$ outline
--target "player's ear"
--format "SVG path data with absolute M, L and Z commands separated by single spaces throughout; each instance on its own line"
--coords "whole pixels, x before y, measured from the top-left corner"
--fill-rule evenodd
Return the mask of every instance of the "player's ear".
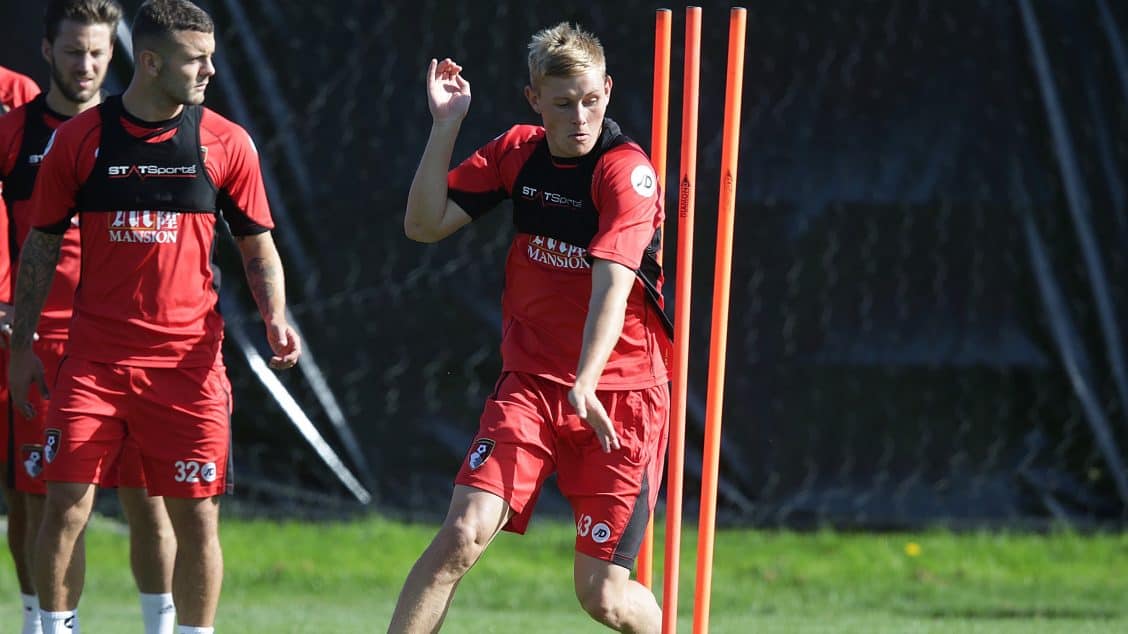
M 604 89 L 605 97 L 609 102 L 612 89 L 613 82 L 612 78 L 608 73 L 605 77 Z
M 539 95 L 531 86 L 527 85 L 524 90 L 525 96 L 533 110 L 538 114 L 541 114 L 541 109 L 539 103 Z
M 51 51 L 52 47 L 51 44 L 45 36 L 41 43 L 41 53 L 45 61 L 49 64 L 52 62 L 52 58 Z
M 158 75 L 162 65 L 162 60 L 160 56 L 157 52 L 150 49 L 140 49 L 137 54 L 136 61 L 137 70 L 151 77 Z

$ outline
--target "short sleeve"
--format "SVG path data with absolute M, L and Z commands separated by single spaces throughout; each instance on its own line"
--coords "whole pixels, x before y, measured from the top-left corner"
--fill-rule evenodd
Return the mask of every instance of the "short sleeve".
M 268 231 L 274 227 L 265 190 L 259 156 L 251 138 L 241 127 L 223 120 L 231 128 L 216 134 L 225 143 L 226 159 L 219 187 L 218 205 L 233 234 L 237 236 L 251 235 Z
M 473 218 L 477 219 L 500 204 L 508 195 L 501 173 L 500 166 L 501 157 L 504 151 L 505 134 L 494 139 L 479 149 L 447 174 L 448 198 L 457 204 Z
M 634 270 L 640 267 L 643 255 L 662 221 L 661 196 L 653 167 L 641 149 L 634 145 L 622 145 L 607 152 L 600 160 L 592 180 L 592 197 L 599 214 L 599 228 L 588 249 L 591 257 L 613 261 Z
M 79 152 L 85 135 L 74 134 L 76 120 L 71 120 L 60 126 L 51 137 L 44 151 L 44 156 L 39 168 L 31 200 L 32 214 L 31 226 L 40 231 L 57 235 L 63 234 L 68 228 L 75 209 L 77 193 L 82 185 L 79 175 Z M 93 155 L 88 162 L 93 163 Z

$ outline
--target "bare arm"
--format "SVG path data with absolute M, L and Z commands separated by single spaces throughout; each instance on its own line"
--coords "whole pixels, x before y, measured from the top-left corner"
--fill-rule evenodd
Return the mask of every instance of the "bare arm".
M 604 408 L 597 398 L 595 391 L 607 361 L 622 333 L 628 297 L 635 281 L 635 273 L 623 265 L 606 260 L 595 259 L 592 268 L 592 292 L 584 329 L 583 341 L 576 374 L 576 381 L 569 395 L 569 399 L 579 416 L 591 425 L 599 438 L 605 452 L 619 448 L 619 442 L 613 426 Z
M 404 224 L 405 234 L 411 239 L 422 242 L 435 242 L 453 233 L 471 221 L 471 217 L 448 197 L 446 178 L 460 126 L 468 111 L 471 99 L 469 82 L 460 75 L 461 67 L 449 59 L 441 61 L 431 60 L 427 74 L 428 100 L 434 123 L 409 191 Z
M 30 386 L 33 382 L 37 384 L 42 395 L 47 399 L 48 393 L 42 365 L 31 347 L 36 337 L 35 331 L 44 305 L 52 284 L 59 258 L 63 235 L 50 234 L 31 229 L 21 251 L 18 277 L 16 281 L 14 319 L 10 344 L 9 375 L 10 398 L 13 409 L 20 412 L 27 418 L 33 418 L 36 414 L 28 399 Z
M 55 235 L 32 229 L 29 233 L 21 251 L 18 278 L 16 282 L 14 316 L 12 329 L 11 344 L 13 349 L 30 349 L 35 338 L 35 331 L 44 305 L 52 284 L 59 258 L 63 235 Z
M 258 234 L 236 237 L 236 242 L 240 251 L 248 284 L 257 306 L 266 326 L 268 341 L 275 355 L 270 361 L 271 368 L 286 369 L 296 364 L 301 352 L 300 338 L 288 322 L 286 315 L 286 301 L 284 275 L 280 257 L 270 233 L 264 232 Z

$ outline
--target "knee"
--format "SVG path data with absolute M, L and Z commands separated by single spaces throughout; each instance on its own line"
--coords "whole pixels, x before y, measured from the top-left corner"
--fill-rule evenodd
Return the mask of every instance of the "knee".
M 84 528 L 90 515 L 79 507 L 73 506 L 65 507 L 48 507 L 45 512 L 41 527 L 47 527 L 54 526 L 59 532 L 78 536 Z
M 613 629 L 617 629 L 622 621 L 622 598 L 621 593 L 616 592 L 614 584 L 598 581 L 577 588 L 577 596 L 582 607 L 593 619 Z
M 76 488 L 62 486 L 54 487 L 49 486 L 48 493 L 43 508 L 42 527 L 52 527 L 62 532 L 76 535 L 84 529 L 91 510 L 93 495 Z
M 176 538 L 171 524 L 166 518 L 154 517 L 149 517 L 139 520 L 130 517 L 129 528 L 131 536 L 138 541 L 150 542 L 155 544 L 176 543 Z
M 436 538 L 435 545 L 442 558 L 441 570 L 459 577 L 466 573 L 474 564 L 481 555 L 489 541 L 489 535 L 474 523 L 467 520 L 457 520 L 443 526 Z
M 172 533 L 167 539 L 173 539 L 187 547 L 193 548 L 219 542 L 218 520 L 218 503 L 212 499 L 165 499 L 171 525 Z
M 131 531 L 157 541 L 174 540 L 172 525 L 163 503 L 159 502 L 160 498 L 155 498 L 140 504 L 123 504 L 125 515 Z

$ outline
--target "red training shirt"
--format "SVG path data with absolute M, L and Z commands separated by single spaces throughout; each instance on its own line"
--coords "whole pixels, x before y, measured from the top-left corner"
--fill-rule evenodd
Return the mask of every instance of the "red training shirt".
M 79 254 L 80 244 L 76 217 L 74 225 L 66 231 L 55 276 L 36 330 L 42 340 L 66 340 L 71 318 L 74 293 L 78 282 L 80 263 Z M 0 301 L 11 303 L 10 281 L 15 279 L 19 256 L 9 247 L 22 245 L 31 226 L 32 212 L 29 200 L 16 202 L 11 210 L 0 218 L 0 235 L 3 239 L 0 243 Z M 0 182 L 12 173 L 18 161 L 28 158 L 19 156 L 29 109 L 24 105 L 0 118 Z M 44 125 L 53 130 L 69 118 L 48 110 L 43 117 Z M 15 239 L 9 243 L 8 235 Z
M 27 76 L 0 65 L 0 112 L 13 110 L 36 97 L 40 92 L 39 87 L 35 81 Z
M 663 219 L 660 192 L 651 179 L 649 187 L 635 187 L 631 175 L 654 173 L 648 157 L 633 141 L 602 150 L 608 136 L 606 121 L 593 165 L 592 156 L 566 160 L 547 155 L 544 128 L 519 124 L 487 144 L 447 174 L 450 196 L 475 219 L 494 207 L 505 196 L 534 213 L 547 207 L 592 211 L 585 207 L 591 203 L 598 214 L 598 227 L 589 245 L 573 245 L 551 237 L 517 232 L 507 255 L 502 303 L 503 315 L 502 351 L 503 371 L 526 372 L 568 385 L 574 384 L 592 288 L 590 257 L 612 261 L 637 271 L 644 252 Z M 597 387 L 601 390 L 636 390 L 666 383 L 669 342 L 654 307 L 649 304 L 642 285 L 637 279 L 628 299 L 622 333 L 610 355 Z
M 215 307 L 217 299 L 210 263 L 217 216 L 207 213 L 181 213 L 156 210 L 106 210 L 102 213 L 84 213 L 80 225 L 82 244 L 82 272 L 75 300 L 68 355 L 95 362 L 154 367 L 207 367 L 219 361 L 223 322 Z M 257 152 L 248 134 L 239 126 L 205 107 L 199 126 L 206 173 L 227 200 L 222 209 L 234 235 L 254 234 L 273 228 Z M 75 210 L 76 194 L 93 169 L 101 137 L 101 106 L 78 115 L 58 128 L 41 166 L 32 200 L 34 228 L 56 234 L 66 229 Z M 138 138 L 163 130 L 146 141 L 158 143 L 174 137 L 181 117 L 158 123 L 143 122 L 126 114 L 121 119 L 128 133 Z
M 35 98 L 40 92 L 39 87 L 34 80 L 27 76 L 0 65 L 0 116 L 19 107 Z M 11 274 L 10 267 L 5 258 L 0 257 L 0 293 L 3 297 L 0 301 L 10 304 L 10 282 Z M 6 250 L 9 238 L 7 230 L 7 224 L 6 219 L 0 229 L 0 237 Z M 0 217 L 7 218 L 6 202 L 0 198 Z

